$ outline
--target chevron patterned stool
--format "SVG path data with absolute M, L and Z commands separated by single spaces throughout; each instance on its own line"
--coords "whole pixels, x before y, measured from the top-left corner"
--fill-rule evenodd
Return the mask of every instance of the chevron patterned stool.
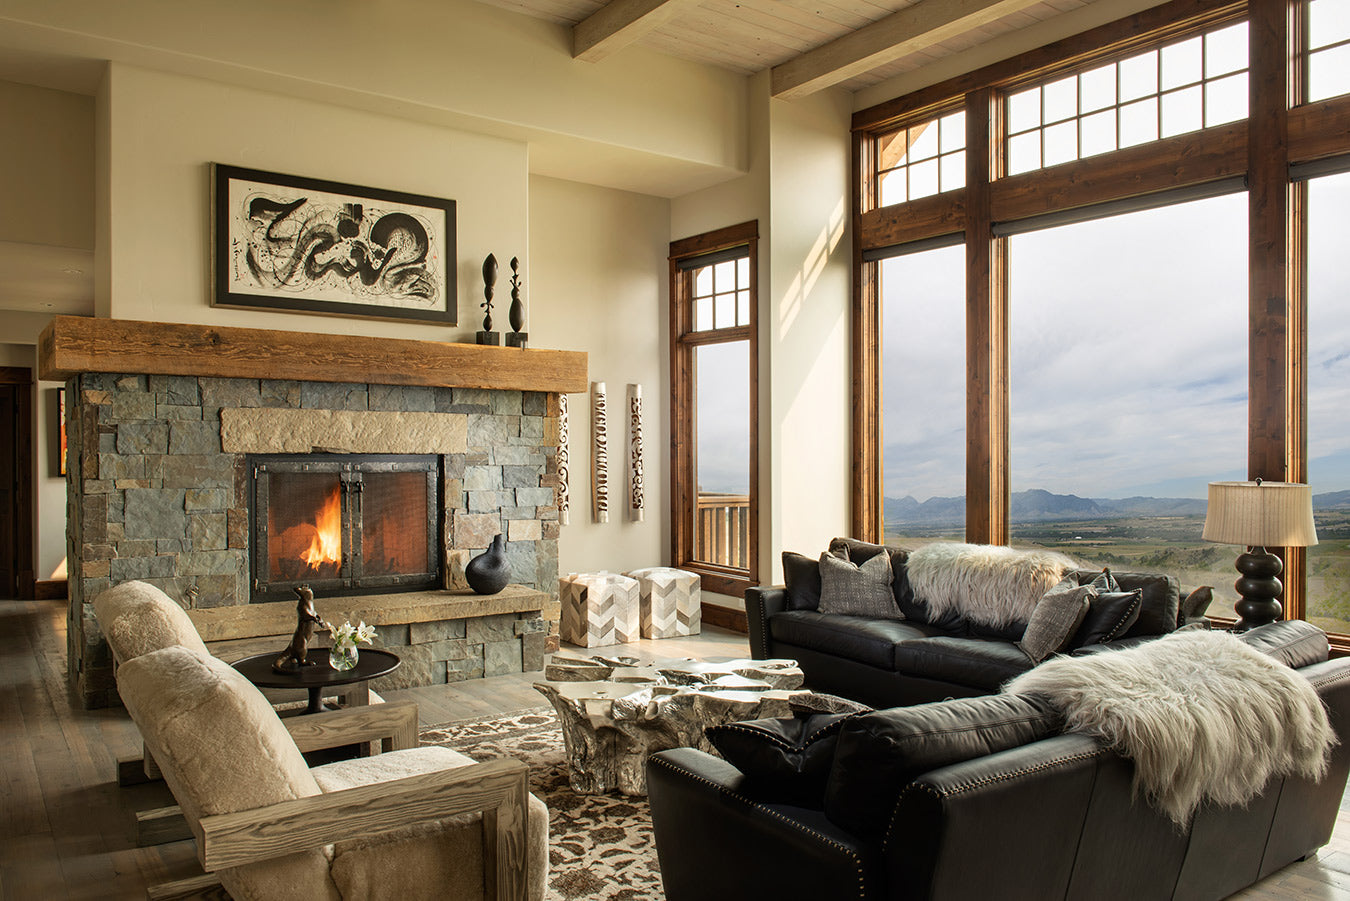
M 699 634 L 701 630 L 701 600 L 700 577 L 693 573 L 669 567 L 652 567 L 632 571 L 626 574 L 640 583 L 641 634 L 643 638 L 660 639 Z
M 632 641 L 639 637 L 639 582 L 620 574 L 602 572 L 598 573 L 573 573 L 559 579 L 559 592 L 561 608 L 559 631 L 561 641 L 584 647 L 604 646 Z

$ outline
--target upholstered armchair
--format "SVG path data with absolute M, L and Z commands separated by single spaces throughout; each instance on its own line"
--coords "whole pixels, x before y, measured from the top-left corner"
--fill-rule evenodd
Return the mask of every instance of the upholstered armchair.
M 371 741 L 379 730 L 367 723 L 347 732 L 338 721 L 347 710 L 294 718 L 303 728 L 288 730 L 260 692 L 232 667 L 199 650 L 169 646 L 123 662 L 117 671 L 121 696 L 197 839 L 199 859 L 235 899 L 312 899 L 497 898 L 542 899 L 547 868 L 547 808 L 528 793 L 525 764 L 510 759 L 478 763 L 443 747 L 408 748 L 309 769 L 300 751 L 323 731 L 325 740 Z M 361 714 L 411 705 L 386 704 L 355 711 Z

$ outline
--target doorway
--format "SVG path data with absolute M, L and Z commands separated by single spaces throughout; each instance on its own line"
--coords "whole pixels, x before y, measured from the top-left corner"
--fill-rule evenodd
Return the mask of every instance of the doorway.
M 33 588 L 32 507 L 32 371 L 25 367 L 0 367 L 0 598 L 32 597 Z

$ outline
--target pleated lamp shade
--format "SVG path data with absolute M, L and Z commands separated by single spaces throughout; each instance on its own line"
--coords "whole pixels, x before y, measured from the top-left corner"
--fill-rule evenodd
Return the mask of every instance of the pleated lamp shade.
M 1313 517 L 1310 488 L 1307 484 L 1259 481 L 1209 482 L 1208 491 L 1208 507 L 1202 538 L 1212 542 L 1255 547 L 1299 547 L 1316 545 L 1318 541 Z

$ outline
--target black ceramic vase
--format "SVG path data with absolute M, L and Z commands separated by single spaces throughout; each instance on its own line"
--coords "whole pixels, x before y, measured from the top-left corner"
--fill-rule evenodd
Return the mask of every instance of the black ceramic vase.
M 486 595 L 498 593 L 509 583 L 511 575 L 510 566 L 505 554 L 505 541 L 500 533 L 495 536 L 489 549 L 482 554 L 471 559 L 465 567 L 465 577 L 470 587 L 477 593 Z

